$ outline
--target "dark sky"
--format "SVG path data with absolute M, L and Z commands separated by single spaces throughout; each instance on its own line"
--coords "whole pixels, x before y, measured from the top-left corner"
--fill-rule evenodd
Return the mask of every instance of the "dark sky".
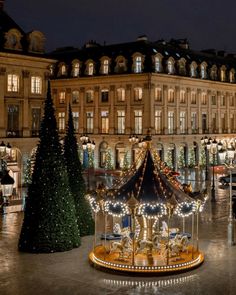
M 10 0 L 5 0 L 5 9 L 9 14 L 26 32 L 34 29 L 42 31 L 45 35 L 47 40 L 46 46 L 47 50 L 52 50 L 58 47 L 69 46 L 81 46 L 89 40 L 95 40 L 100 43 L 106 42 L 107 44 L 133 41 L 140 35 L 146 34 L 150 40 L 154 41 L 162 38 L 168 40 L 171 38 L 187 38 L 190 42 L 191 48 L 196 49 L 214 48 L 220 50 L 225 50 L 236 54 L 236 0 L 125 0 Z

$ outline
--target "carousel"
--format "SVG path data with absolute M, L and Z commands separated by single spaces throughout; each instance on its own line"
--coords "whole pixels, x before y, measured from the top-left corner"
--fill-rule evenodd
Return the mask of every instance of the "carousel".
M 199 220 L 199 214 L 202 210 L 207 198 L 206 191 L 193 192 L 190 185 L 178 182 L 178 174 L 169 168 L 165 163 L 160 160 L 157 150 L 151 147 L 151 136 L 147 135 L 141 143 L 140 151 L 136 160 L 127 172 L 122 174 L 118 181 L 111 188 L 107 189 L 102 185 L 95 190 L 88 193 L 87 197 L 94 212 L 95 224 L 95 230 L 93 250 L 89 255 L 90 262 L 96 267 L 103 269 L 126 273 L 155 274 L 175 273 L 192 269 L 200 265 L 204 259 L 204 255 L 199 248 L 198 226 Z

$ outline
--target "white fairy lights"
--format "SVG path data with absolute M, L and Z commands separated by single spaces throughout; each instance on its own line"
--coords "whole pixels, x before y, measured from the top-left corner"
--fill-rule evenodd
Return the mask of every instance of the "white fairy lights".
M 159 218 L 167 214 L 167 212 L 166 205 L 161 203 L 154 203 L 156 204 L 150 203 L 143 203 L 139 206 L 138 211 L 138 215 L 140 215 L 144 216 L 149 219 L 154 219 Z
M 113 216 L 114 217 L 122 217 L 129 214 L 129 209 L 128 205 L 122 202 L 118 201 L 113 201 L 109 200 L 104 203 L 104 209 L 106 213 Z
M 187 217 L 193 214 L 197 209 L 197 205 L 195 201 L 191 201 L 193 202 L 185 202 L 179 203 L 175 209 L 174 213 L 181 217 Z

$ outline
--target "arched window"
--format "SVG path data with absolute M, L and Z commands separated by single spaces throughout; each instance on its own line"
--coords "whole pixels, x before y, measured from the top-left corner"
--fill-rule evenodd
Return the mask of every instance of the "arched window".
M 116 63 L 115 70 L 116 73 L 122 73 L 127 71 L 126 59 L 122 56 L 118 56 L 116 59 Z
M 226 81 L 226 67 L 224 66 L 222 66 L 220 70 L 220 79 L 223 83 L 224 82 Z
M 174 74 L 174 60 L 171 58 L 169 58 L 167 62 L 167 70 L 168 74 Z
M 229 79 L 230 83 L 234 83 L 235 81 L 235 70 L 233 69 L 231 69 L 229 73 Z
M 217 80 L 218 76 L 217 75 L 217 66 L 215 65 L 213 65 L 211 69 L 210 74 L 212 80 Z
M 162 56 L 160 54 L 156 54 L 158 55 L 154 56 L 154 68 L 155 72 L 160 73 L 158 72 L 162 72 L 163 68 L 162 70 Z
M 207 74 L 206 67 L 207 69 L 207 65 L 205 62 L 201 64 L 200 67 L 200 74 L 202 79 L 206 79 L 207 78 Z
M 73 76 L 74 77 L 78 77 L 80 72 L 80 66 L 79 62 L 75 62 L 74 64 L 73 62 L 73 74 L 72 72 Z
M 89 62 L 88 65 L 88 75 L 90 75 L 90 76 L 94 74 L 94 64 L 91 62 Z
M 181 58 L 178 62 L 178 66 L 179 74 L 185 76 L 186 74 L 186 60 L 183 58 Z
M 66 75 L 66 67 L 63 63 L 63 65 L 61 65 L 61 75 Z
M 194 62 L 192 62 L 190 66 L 190 77 L 194 78 L 195 77 L 197 76 L 197 64 Z
M 134 59 L 134 72 L 137 73 L 141 73 L 142 71 L 142 57 L 140 56 L 136 56 Z
M 102 73 L 104 74 L 108 74 L 109 72 L 109 60 L 108 59 L 104 59 L 102 62 Z

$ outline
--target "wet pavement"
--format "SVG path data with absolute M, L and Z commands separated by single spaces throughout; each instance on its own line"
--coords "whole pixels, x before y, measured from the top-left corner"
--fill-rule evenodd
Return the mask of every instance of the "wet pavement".
M 156 277 L 137 277 L 125 276 L 102 272 L 91 267 L 88 262 L 88 254 L 92 247 L 93 239 L 91 236 L 83 238 L 81 247 L 68 252 L 49 254 L 35 254 L 19 253 L 17 250 L 17 245 L 23 214 L 22 212 L 4 214 L 0 216 L 0 295 L 55 295 L 75 295 L 79 294 L 92 295 L 104 295 L 119 294 L 126 295 L 130 294 L 134 295 L 139 294 L 175 294 L 179 295 L 186 294 L 199 294 L 230 295 L 236 294 L 236 246 L 228 246 L 227 239 L 228 209 L 228 189 L 224 190 L 218 188 L 217 177 L 216 179 L 216 203 L 208 201 L 205 209 L 200 218 L 200 248 L 205 254 L 205 261 L 202 266 L 194 270 L 177 275 Z M 199 188 L 205 185 L 203 180 L 198 180 L 194 185 Z M 189 173 L 186 177 L 189 179 L 193 176 Z M 210 190 L 210 183 L 207 188 Z

